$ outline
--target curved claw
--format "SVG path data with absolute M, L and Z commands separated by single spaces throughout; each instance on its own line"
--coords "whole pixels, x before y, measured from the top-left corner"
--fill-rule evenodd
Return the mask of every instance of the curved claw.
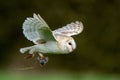
M 27 54 L 29 55 L 25 56 L 25 59 L 29 59 L 34 57 L 34 54 Z

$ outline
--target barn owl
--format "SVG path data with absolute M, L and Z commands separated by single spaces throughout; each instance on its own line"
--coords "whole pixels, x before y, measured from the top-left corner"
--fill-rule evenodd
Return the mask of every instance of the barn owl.
M 74 39 L 70 36 L 76 35 L 82 32 L 83 30 L 83 26 L 82 22 L 76 21 L 77 22 L 73 22 L 69 24 L 67 24 L 67 25 L 52 31 L 47 24 L 42 18 L 39 14 L 37 16 L 34 12 L 33 17 L 30 17 L 25 20 L 23 24 L 23 33 L 26 38 L 34 43 L 35 45 L 29 47 L 21 48 L 20 51 L 21 53 L 25 53 L 25 52 L 29 53 L 29 57 L 33 57 L 35 55 L 33 54 L 38 54 L 38 58 L 37 58 L 42 65 L 43 65 L 48 62 L 48 57 L 44 57 L 43 54 L 49 53 L 54 54 L 52 53 L 57 54 L 67 54 L 71 52 L 76 48 L 76 44 Z

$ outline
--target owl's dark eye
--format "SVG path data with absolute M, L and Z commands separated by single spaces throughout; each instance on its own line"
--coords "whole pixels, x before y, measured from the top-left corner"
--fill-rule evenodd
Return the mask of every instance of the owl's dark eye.
M 70 42 L 67 44 L 72 45 L 72 43 Z

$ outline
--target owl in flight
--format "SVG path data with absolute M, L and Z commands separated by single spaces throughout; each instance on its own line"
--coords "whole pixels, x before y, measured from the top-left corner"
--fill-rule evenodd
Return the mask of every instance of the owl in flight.
M 43 54 L 49 53 L 54 54 L 67 54 L 71 52 L 76 48 L 76 44 L 74 39 L 70 36 L 76 35 L 82 32 L 83 30 L 83 26 L 82 22 L 76 21 L 77 22 L 73 22 L 69 24 L 67 24 L 67 25 L 52 31 L 47 24 L 42 18 L 38 13 L 38 15 L 34 14 L 33 13 L 33 17 L 30 17 L 25 20 L 23 24 L 23 33 L 26 38 L 34 43 L 35 45 L 29 47 L 21 48 L 20 51 L 21 53 L 25 53 L 26 52 L 30 54 L 26 57 L 29 58 L 35 57 L 34 56 L 34 54 L 38 54 L 37 60 L 43 65 L 48 62 L 48 57 L 44 57 Z

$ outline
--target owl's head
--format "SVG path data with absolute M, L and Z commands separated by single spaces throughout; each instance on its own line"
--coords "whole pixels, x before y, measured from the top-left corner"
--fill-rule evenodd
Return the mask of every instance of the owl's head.
M 76 48 L 76 45 L 75 40 L 71 37 L 69 37 L 66 41 L 65 43 L 66 47 L 70 53 L 71 52 Z
M 57 37 L 58 40 L 57 40 L 60 46 L 65 53 L 67 53 L 71 52 L 76 48 L 76 44 L 73 38 L 72 37 L 64 36 L 59 36 L 59 38 Z

